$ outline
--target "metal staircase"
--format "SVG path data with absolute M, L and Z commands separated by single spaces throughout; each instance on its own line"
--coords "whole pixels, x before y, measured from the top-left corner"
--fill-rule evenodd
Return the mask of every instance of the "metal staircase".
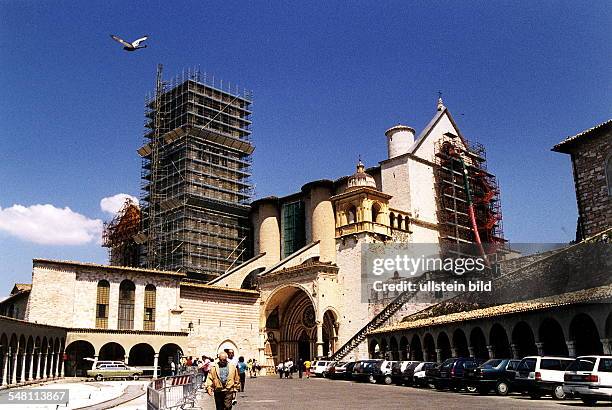
M 407 302 L 410 298 L 414 296 L 414 292 L 406 291 L 399 295 L 380 312 L 368 323 L 353 336 L 329 358 L 331 360 L 336 361 L 343 358 L 365 340 L 368 333 L 381 326 Z

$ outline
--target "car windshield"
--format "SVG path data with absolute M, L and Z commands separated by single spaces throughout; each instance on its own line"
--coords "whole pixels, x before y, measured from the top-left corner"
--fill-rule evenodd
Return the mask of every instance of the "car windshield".
M 582 357 L 576 359 L 571 363 L 567 369 L 567 371 L 593 371 L 595 366 L 596 358 L 594 357 Z
M 456 359 L 448 359 L 442 363 L 441 368 L 442 369 L 447 369 L 451 367 L 454 363 Z
M 500 359 L 491 359 L 481 365 L 480 367 L 489 369 L 492 368 L 496 368 L 504 361 Z
M 530 372 L 535 370 L 536 363 L 536 359 L 534 358 L 524 358 L 526 359 L 522 359 L 518 366 L 518 370 L 521 371 L 530 371 Z
M 420 363 L 418 362 L 414 362 L 416 363 L 412 363 L 407 366 L 407 369 L 415 369 Z

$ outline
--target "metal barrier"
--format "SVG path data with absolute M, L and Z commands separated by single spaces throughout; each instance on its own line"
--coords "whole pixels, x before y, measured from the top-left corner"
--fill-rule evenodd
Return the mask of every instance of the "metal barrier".
M 161 378 L 151 381 L 147 387 L 147 410 L 183 409 L 188 405 L 193 408 L 198 390 L 202 388 L 204 374 L 200 373 L 187 373 L 179 375 Z

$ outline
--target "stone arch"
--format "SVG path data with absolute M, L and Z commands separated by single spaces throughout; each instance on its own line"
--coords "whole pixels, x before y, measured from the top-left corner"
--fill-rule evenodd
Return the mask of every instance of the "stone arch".
M 566 356 L 568 355 L 568 351 L 562 327 L 557 320 L 549 316 L 542 321 L 539 327 L 539 340 L 542 345 L 542 353 L 545 355 L 553 355 Z
M 403 230 L 405 229 L 404 222 L 404 217 L 402 215 L 398 215 L 397 220 L 397 228 Z
M 3 369 L 5 368 L 5 364 L 8 366 L 9 339 L 6 333 L 2 333 L 0 336 L 0 385 L 5 384 Z
M 437 340 L 437 344 L 436 346 L 439 351 L 439 356 L 438 360 L 443 361 L 451 357 L 452 357 L 452 353 L 450 341 L 448 335 L 443 331 L 438 334 Z
M 241 354 L 237 345 L 233 340 L 229 339 L 226 339 L 220 343 L 217 348 L 216 353 L 218 354 L 224 351 L 231 350 L 235 351 L 234 352 L 236 358 L 237 357 Z
M 389 226 L 393 228 L 397 228 L 400 226 L 398 226 L 399 224 L 396 225 L 396 217 L 394 212 L 390 212 L 389 217 Z
M 382 205 L 378 202 L 373 202 L 371 208 L 371 218 L 372 222 L 378 223 L 382 223 L 383 222 L 383 218 Z
M 324 340 L 324 344 L 325 342 L 323 355 L 326 357 L 335 351 L 337 347 L 338 333 L 338 314 L 334 307 L 328 306 L 324 311 L 322 320 L 323 326 Z M 327 333 L 327 339 L 325 336 Z
M 571 320 L 569 330 L 570 340 L 574 341 L 575 356 L 588 355 L 603 355 L 603 348 L 596 325 L 591 316 L 585 313 L 579 313 Z
M 493 355 L 490 354 L 490 358 L 507 358 L 511 357 L 510 346 L 506 330 L 501 324 L 495 323 L 491 328 L 489 336 L 489 344 L 493 350 Z
M 399 360 L 399 345 L 397 340 L 395 336 L 391 336 L 389 344 L 390 353 L 389 356 L 390 356 L 392 360 Z
M 488 358 L 488 355 L 486 339 L 484 333 L 480 327 L 474 327 L 470 333 L 470 346 L 473 351 L 473 356 L 477 358 L 484 359 Z
M 436 352 L 435 350 L 436 348 L 433 336 L 432 337 L 431 333 L 426 333 L 423 339 L 423 352 L 426 361 L 437 361 Z
M 516 323 L 512 331 L 511 338 L 515 353 L 514 355 L 516 359 L 538 354 L 534 335 L 530 325 L 526 321 L 521 321 Z
M 400 359 L 398 360 L 408 360 L 410 352 L 408 339 L 405 335 L 400 338 L 399 346 L 400 352 Z
M 150 344 L 146 343 L 138 343 L 131 347 L 129 351 L 129 357 L 128 362 L 130 366 L 141 367 L 145 367 L 152 366 L 154 362 L 154 357 L 155 353 L 154 349 Z
M 102 361 L 103 360 L 124 361 L 126 356 L 126 352 L 123 346 L 118 343 L 114 342 L 108 342 L 101 347 L 98 353 L 98 360 Z
M 34 339 L 31 335 L 27 338 L 26 347 L 26 373 L 25 377 L 29 380 L 31 379 L 30 374 L 34 375 L 33 374 L 34 362 L 35 351 L 34 353 Z
M 349 204 L 346 208 L 345 212 L 346 212 L 347 225 L 348 224 L 352 224 L 357 222 L 357 207 L 353 204 Z
M 410 359 L 412 360 L 416 360 L 421 361 L 425 360 L 424 357 L 423 350 L 419 336 L 415 333 L 412 338 L 410 342 Z
M 454 356 L 461 357 L 469 357 L 470 353 L 468 348 L 468 344 L 466 336 L 464 332 L 461 328 L 457 328 L 453 333 L 452 339 L 453 345 Z
M 64 366 L 64 372 L 65 376 L 70 377 L 78 376 L 79 377 L 85 377 L 87 370 L 92 369 L 93 361 L 89 360 L 85 360 L 86 358 L 93 359 L 95 355 L 95 348 L 90 342 L 82 340 L 77 340 L 70 343 L 66 348 L 66 353 L 67 359 Z
M 166 343 L 160 348 L 159 353 L 159 360 L 160 372 L 161 376 L 166 376 L 171 375 L 172 369 L 171 363 L 174 363 L 176 371 L 179 367 L 180 359 L 183 355 L 183 351 L 181 347 L 174 343 Z

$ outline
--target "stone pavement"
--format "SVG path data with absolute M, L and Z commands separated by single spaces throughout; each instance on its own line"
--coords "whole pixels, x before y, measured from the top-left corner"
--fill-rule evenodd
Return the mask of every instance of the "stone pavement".
M 323 379 L 281 379 L 269 376 L 246 380 L 244 393 L 238 393 L 238 404 L 235 408 L 282 410 L 291 409 L 302 410 L 333 409 L 370 409 L 383 410 L 389 409 L 458 408 L 489 409 L 493 408 L 506 409 L 582 408 L 582 402 L 578 400 L 555 401 L 550 398 L 531 400 L 527 396 L 515 395 L 504 397 L 493 395 L 482 396 L 474 394 L 449 392 L 390 385 L 380 385 Z M 214 400 L 203 392 L 195 406 L 204 409 L 214 409 Z

